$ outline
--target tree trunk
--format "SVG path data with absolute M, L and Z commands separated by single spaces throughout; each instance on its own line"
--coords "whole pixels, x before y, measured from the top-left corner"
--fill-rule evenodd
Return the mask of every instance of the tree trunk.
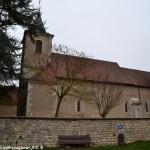
M 103 118 L 106 118 L 107 114 L 105 113 L 103 113 L 99 115 Z
M 60 105 L 62 101 L 62 97 L 59 97 L 58 99 L 58 103 L 56 109 L 55 118 L 57 118 L 58 117 Z

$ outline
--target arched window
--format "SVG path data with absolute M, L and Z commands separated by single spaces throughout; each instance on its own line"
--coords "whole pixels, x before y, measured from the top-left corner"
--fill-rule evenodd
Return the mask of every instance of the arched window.
M 36 42 L 35 53 L 42 53 L 42 41 L 41 40 L 37 40 Z
M 80 112 L 80 101 L 78 99 L 77 104 L 77 112 Z
M 125 112 L 128 112 L 128 101 L 126 101 L 125 104 Z
M 149 112 L 148 103 L 146 100 L 145 105 L 145 109 L 147 113 Z

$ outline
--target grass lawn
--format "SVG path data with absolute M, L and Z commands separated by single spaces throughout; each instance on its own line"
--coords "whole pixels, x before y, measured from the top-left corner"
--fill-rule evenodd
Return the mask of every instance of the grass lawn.
M 138 141 L 130 144 L 128 144 L 121 146 L 104 146 L 94 147 L 78 148 L 66 148 L 66 150 L 68 149 L 69 150 L 69 149 L 72 150 L 150 150 L 150 141 Z M 44 148 L 44 150 L 60 150 L 60 148 Z

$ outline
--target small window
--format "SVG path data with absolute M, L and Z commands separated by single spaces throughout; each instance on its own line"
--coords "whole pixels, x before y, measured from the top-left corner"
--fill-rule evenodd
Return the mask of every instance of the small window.
M 80 112 L 80 101 L 78 99 L 77 104 L 77 112 Z
M 125 105 L 125 112 L 128 112 L 128 102 L 126 100 Z
M 42 41 L 41 40 L 37 40 L 36 43 L 35 53 L 42 53 Z
M 145 105 L 145 109 L 147 113 L 149 112 L 148 103 L 146 100 Z

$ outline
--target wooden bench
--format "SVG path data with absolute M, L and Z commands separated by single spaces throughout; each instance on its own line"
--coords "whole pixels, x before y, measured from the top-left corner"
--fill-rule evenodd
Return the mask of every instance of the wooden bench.
M 58 142 L 61 148 L 62 147 L 69 146 L 80 145 L 89 146 L 91 142 L 90 137 L 89 135 L 76 135 L 78 136 L 74 135 L 73 136 L 67 135 L 59 135 L 58 138 Z

